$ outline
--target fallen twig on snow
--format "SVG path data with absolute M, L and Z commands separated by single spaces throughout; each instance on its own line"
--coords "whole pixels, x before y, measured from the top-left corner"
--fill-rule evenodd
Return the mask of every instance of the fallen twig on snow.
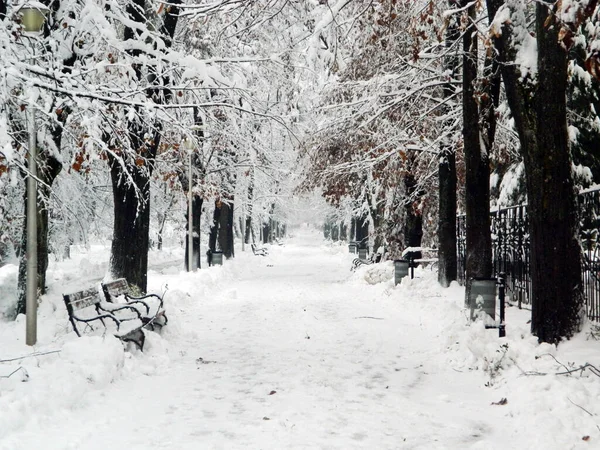
M 571 369 L 564 372 L 559 372 L 555 374 L 558 375 L 567 375 L 576 372 L 581 371 L 581 375 L 585 369 L 587 369 L 592 373 L 597 376 L 600 377 L 600 370 L 593 365 L 589 363 L 587 363 L 583 365 L 576 368 Z
M 559 361 L 557 359 L 555 356 L 549 353 L 545 353 L 535 357 L 535 359 L 538 359 L 543 357 L 544 356 L 549 356 L 554 359 L 556 363 L 557 363 L 563 367 L 567 370 L 569 370 L 569 368 L 565 365 Z
M 29 375 L 25 368 L 21 366 L 20 366 L 8 375 L 0 375 L 0 378 L 9 378 L 16 373 L 21 370 L 23 371 L 23 377 L 22 381 L 26 381 L 29 379 Z
M 568 397 L 567 398 L 573 405 L 578 407 L 588 414 L 593 417 L 594 415 L 587 410 L 581 406 L 575 403 Z
M 40 356 L 61 352 L 61 350 L 53 350 L 55 351 L 41 352 L 37 352 L 27 355 L 19 357 L 8 359 L 0 360 L 0 363 L 11 362 L 31 357 Z

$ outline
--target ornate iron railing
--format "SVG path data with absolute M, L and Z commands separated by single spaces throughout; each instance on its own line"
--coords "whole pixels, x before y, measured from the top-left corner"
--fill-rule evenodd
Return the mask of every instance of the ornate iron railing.
M 520 307 L 531 303 L 530 253 L 529 226 L 526 204 L 512 207 L 499 209 L 491 213 L 492 248 L 494 274 L 504 272 L 506 276 L 506 296 Z M 600 247 L 599 243 L 600 217 L 600 188 L 583 191 L 579 196 L 581 243 L 583 252 L 582 280 L 586 302 L 586 311 L 590 320 L 600 321 Z M 466 232 L 465 216 L 460 214 L 457 218 L 457 236 L 458 274 L 459 282 L 464 284 L 465 276 Z

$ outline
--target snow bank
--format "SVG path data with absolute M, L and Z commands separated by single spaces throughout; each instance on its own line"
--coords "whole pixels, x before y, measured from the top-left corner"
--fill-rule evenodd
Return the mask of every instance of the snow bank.
M 13 264 L 8 264 L 0 267 L 0 321 L 7 320 L 12 317 L 13 317 L 16 309 L 17 289 L 17 282 L 18 266 Z
M 394 433 L 402 429 L 414 448 L 516 448 L 591 448 L 600 441 L 598 424 L 600 381 L 591 367 L 575 370 L 589 362 L 600 369 L 598 332 L 591 323 L 576 337 L 557 346 L 539 343 L 529 330 L 530 311 L 507 308 L 507 336 L 499 339 L 497 330 L 486 330 L 481 322 L 472 323 L 464 306 L 464 289 L 456 283 L 445 289 L 439 286 L 435 269 L 416 267 L 414 279 L 406 278 L 395 287 L 392 262 L 363 266 L 351 273 L 352 256 L 344 244 L 327 243 L 312 237 L 300 243 L 290 240 L 285 247 L 270 246 L 266 258 L 239 251 L 234 261 L 188 274 L 179 269 L 180 262 L 150 270 L 148 291 L 163 292 L 169 322 L 160 335 L 149 331 L 143 353 L 111 336 L 76 337 L 69 328 L 61 295 L 91 281 L 78 273 L 102 277 L 105 257 L 80 254 L 70 262 L 53 263 L 49 272 L 50 288 L 39 308 L 39 343 L 32 349 L 24 345 L 24 318 L 0 323 L 0 441 L 0 449 L 24 448 L 19 438 L 50 429 L 96 404 L 104 392 L 120 392 L 112 386 L 154 386 L 152 379 L 159 380 L 169 413 L 188 410 L 190 422 L 198 417 L 209 442 L 229 448 L 242 448 L 240 442 L 253 442 L 265 449 L 274 432 L 282 441 L 331 448 L 391 448 L 387 443 L 403 444 Z M 16 268 L 0 268 L 0 286 L 16 274 Z M 439 422 L 437 414 L 446 410 L 458 417 L 455 423 Z M 325 435 L 326 428 L 359 432 L 348 436 Z M 473 406 L 481 421 L 460 419 Z M 188 431 L 188 422 L 174 422 L 173 429 Z M 9 361 L 35 351 L 38 355 Z M 90 265 L 78 265 L 83 260 L 98 262 Z M 399 411 L 399 404 L 409 405 L 409 410 Z M 149 411 L 146 418 L 159 421 Z M 373 437 L 373 427 L 383 433 Z M 188 439 L 180 433 L 170 438 Z M 387 425 L 381 417 L 393 417 Z M 454 425 L 469 425 L 467 430 Z

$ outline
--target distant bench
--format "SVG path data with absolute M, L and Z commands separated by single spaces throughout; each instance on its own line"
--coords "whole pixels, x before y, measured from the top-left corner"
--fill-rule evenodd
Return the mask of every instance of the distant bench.
M 268 250 L 265 248 L 261 248 L 257 247 L 255 243 L 252 243 L 251 246 L 252 251 L 255 256 L 267 256 L 268 254 Z
M 437 256 L 438 252 L 438 248 L 418 247 L 406 247 L 402 253 L 402 257 L 409 256 L 409 260 L 413 263 L 413 267 L 416 267 L 417 264 L 430 264 L 433 269 L 438 263 L 438 258 Z M 426 257 L 419 258 L 410 258 L 415 253 L 420 253 Z
M 79 337 L 82 333 L 92 332 L 102 327 L 104 332 L 111 331 L 114 336 L 125 342 L 132 342 L 142 351 L 145 341 L 145 335 L 143 329 L 158 330 L 168 322 L 163 306 L 163 300 L 160 296 L 153 294 L 137 297 L 129 296 L 129 287 L 125 279 L 119 279 L 108 283 L 102 283 L 103 298 L 99 290 L 95 287 L 63 296 L 70 322 L 75 332 Z M 122 295 L 124 302 L 119 301 Z
M 366 259 L 355 258 L 352 263 L 351 271 L 356 270 L 359 266 L 364 265 L 369 265 L 377 263 L 384 261 L 385 251 L 385 247 L 380 247 L 377 252 L 373 253 Z

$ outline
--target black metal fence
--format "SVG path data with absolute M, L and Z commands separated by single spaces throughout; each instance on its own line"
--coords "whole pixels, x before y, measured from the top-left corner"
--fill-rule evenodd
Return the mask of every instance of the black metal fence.
M 506 275 L 506 292 L 509 299 L 520 307 L 531 303 L 530 254 L 529 228 L 526 204 L 512 207 L 500 209 L 491 213 L 492 250 L 495 275 L 503 271 Z M 579 196 L 581 239 L 583 258 L 583 269 L 582 280 L 586 301 L 586 311 L 591 320 L 600 321 L 600 245 L 599 241 L 600 217 L 600 188 L 583 191 Z M 458 277 L 461 284 L 465 282 L 466 217 L 460 214 L 457 218 Z

